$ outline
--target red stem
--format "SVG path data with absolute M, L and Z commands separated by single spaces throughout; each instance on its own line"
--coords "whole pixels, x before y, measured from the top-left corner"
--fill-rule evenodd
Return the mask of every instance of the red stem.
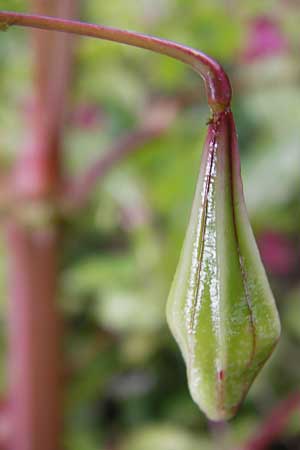
M 114 143 L 112 148 L 106 151 L 105 155 L 99 160 L 94 162 L 84 175 L 82 176 L 81 180 L 76 179 L 76 180 L 69 190 L 68 200 L 70 201 L 71 205 L 76 207 L 76 209 L 83 206 L 86 202 L 90 194 L 93 190 L 98 181 L 103 179 L 103 178 L 118 162 L 137 150 L 144 144 L 155 137 L 158 134 L 152 130 L 136 130 L 136 131 L 121 137 L 118 141 Z
M 60 356 L 59 347 L 60 335 L 58 315 L 54 301 L 56 296 L 57 250 L 57 236 L 55 231 L 49 230 L 31 233 L 21 224 L 12 222 L 8 225 L 7 234 L 9 269 L 9 362 L 11 435 L 9 441 L 9 448 L 13 450 L 58 450 L 61 437 L 60 408 L 61 410 L 59 391 Z
M 34 36 L 36 81 L 35 88 L 36 98 L 28 142 L 17 161 L 13 179 L 14 187 L 23 199 L 20 210 L 16 204 L 16 217 L 10 219 L 7 227 L 8 277 L 9 313 L 8 317 L 9 331 L 9 363 L 11 435 L 9 441 L 9 450 L 60 450 L 62 425 L 61 348 L 60 318 L 56 306 L 58 270 L 59 232 L 56 225 L 50 223 L 46 220 L 44 224 L 25 224 L 22 219 L 22 211 L 26 213 L 27 199 L 33 212 L 42 204 L 51 208 L 51 196 L 63 182 L 60 171 L 61 141 L 67 88 L 70 74 L 71 51 L 69 37 L 60 38 L 35 31 Z M 72 15 L 76 2 L 72 0 L 34 0 L 39 10 L 46 12 L 53 10 L 64 15 Z
M 66 206 L 77 209 L 85 205 L 98 182 L 102 180 L 116 164 L 128 156 L 141 148 L 146 143 L 161 135 L 175 118 L 178 111 L 181 106 L 180 102 L 173 100 L 160 101 L 148 107 L 144 114 L 144 119 L 142 124 L 134 130 L 120 137 L 98 160 L 94 161 L 91 165 L 81 177 L 76 179 L 68 188 L 65 200 Z
M 208 98 L 208 102 L 214 112 L 226 109 L 230 106 L 231 96 L 231 87 L 227 75 L 218 63 L 203 53 L 192 48 L 170 41 L 159 38 L 130 31 L 98 25 L 91 24 L 49 17 L 0 11 L 0 22 L 8 26 L 16 25 L 20 26 L 59 31 L 98 38 L 117 42 L 150 50 L 159 53 L 164 54 L 188 64 L 204 79 Z
M 278 404 L 271 412 L 264 421 L 253 437 L 244 445 L 243 444 L 239 450 L 265 450 L 282 433 L 292 413 L 296 410 L 300 411 L 300 392 L 298 391 L 292 393 L 285 399 Z
M 32 196 L 36 198 L 53 194 L 59 188 L 60 168 L 60 156 L 61 138 L 64 125 L 66 97 L 67 89 L 70 77 L 70 71 L 72 54 L 71 47 L 72 40 L 65 35 L 63 39 L 55 33 L 49 34 L 35 30 L 33 42 L 35 53 L 35 67 L 36 95 L 29 139 L 28 143 L 15 168 L 15 189 L 20 196 Z M 71 0 L 58 1 L 54 0 L 46 1 L 34 0 L 35 8 L 41 12 L 54 12 L 59 13 L 63 16 L 72 16 L 76 3 Z

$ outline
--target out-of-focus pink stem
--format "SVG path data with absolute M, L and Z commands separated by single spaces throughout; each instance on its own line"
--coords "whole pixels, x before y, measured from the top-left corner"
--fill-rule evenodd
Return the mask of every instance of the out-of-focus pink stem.
M 289 419 L 292 413 L 298 410 L 300 415 L 300 392 L 298 391 L 292 393 L 277 405 L 275 407 L 263 422 L 252 438 L 245 444 L 241 446 L 238 450 L 266 450 L 273 441 L 281 434 Z
M 51 195 L 59 188 L 60 168 L 60 155 L 61 139 L 66 111 L 68 84 L 70 80 L 70 71 L 72 55 L 72 38 L 65 35 L 63 38 L 56 33 L 51 33 L 34 30 L 33 37 L 33 45 L 35 53 L 35 64 L 34 68 L 35 84 L 35 94 L 34 109 L 27 139 L 22 154 L 17 162 L 15 170 L 15 183 L 14 188 L 17 196 L 28 197 L 37 197 Z M 57 13 L 62 16 L 73 17 L 76 6 L 76 1 L 68 0 L 59 1 L 55 0 L 36 0 L 32 1 L 37 12 Z
M 59 386 L 60 360 L 59 348 L 60 334 L 58 315 L 55 303 L 57 284 L 56 276 L 57 270 L 57 236 L 55 231 L 49 230 L 42 230 L 31 234 L 23 225 L 11 221 L 7 228 L 8 259 L 9 265 L 9 358 L 10 400 L 9 411 L 11 435 L 9 441 L 9 450 L 58 450 L 61 437 L 60 409 L 61 405 L 60 390 Z
M 62 184 L 61 163 L 61 135 L 63 129 L 67 91 L 70 75 L 71 55 L 70 36 L 59 36 L 35 31 L 33 38 L 35 61 L 34 108 L 25 144 L 16 163 L 12 178 L 13 188 L 19 195 L 23 202 L 16 203 L 14 216 L 8 219 L 7 234 L 9 312 L 8 316 L 9 334 L 9 379 L 10 383 L 9 410 L 10 429 L 9 450 L 60 450 L 62 437 L 62 417 L 63 413 L 61 373 L 61 334 L 60 319 L 56 304 L 58 276 L 59 231 L 56 225 L 47 219 L 42 223 L 34 223 L 34 219 L 24 220 L 27 206 L 39 215 L 40 208 L 51 208 L 54 195 Z M 61 14 L 65 16 L 72 16 L 77 2 L 73 0 L 33 0 L 34 5 L 40 12 Z
M 220 64 L 202 52 L 175 42 L 135 32 L 99 25 L 85 23 L 74 21 L 42 16 L 17 13 L 4 11 L 0 11 L 0 24 L 3 23 L 8 26 L 17 25 L 27 27 L 32 27 L 46 30 L 54 30 L 92 37 L 121 43 L 142 48 L 166 55 L 181 61 L 191 66 L 204 80 L 208 98 L 208 102 L 213 111 L 217 112 L 225 109 L 229 107 L 231 99 L 231 88 L 229 80 L 226 74 Z
M 160 100 L 147 108 L 143 115 L 143 121 L 136 129 L 122 136 L 114 142 L 110 148 L 84 172 L 82 176 L 77 176 L 73 182 L 67 187 L 63 202 L 67 209 L 75 210 L 85 205 L 94 189 L 97 183 L 101 181 L 110 171 L 114 167 L 122 160 L 141 148 L 146 143 L 161 135 L 170 125 L 175 118 L 179 110 L 182 106 L 179 101 L 173 100 Z

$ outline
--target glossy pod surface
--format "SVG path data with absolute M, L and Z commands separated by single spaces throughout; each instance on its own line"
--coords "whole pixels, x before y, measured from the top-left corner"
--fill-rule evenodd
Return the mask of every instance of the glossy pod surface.
M 246 211 L 240 172 L 240 162 L 234 121 L 230 110 L 218 114 L 209 125 L 189 225 L 180 258 L 167 303 L 167 318 L 169 326 L 180 348 L 186 363 L 189 387 L 193 399 L 211 420 L 223 420 L 231 418 L 236 412 L 256 375 L 272 352 L 280 334 L 280 324 L 276 307 L 260 257 Z

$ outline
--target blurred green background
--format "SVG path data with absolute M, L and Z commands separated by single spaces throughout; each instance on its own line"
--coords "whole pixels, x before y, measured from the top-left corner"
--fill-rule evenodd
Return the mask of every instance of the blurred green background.
M 175 40 L 200 49 L 219 60 L 231 76 L 234 95 L 233 108 L 238 128 L 245 193 L 250 216 L 282 318 L 283 332 L 279 346 L 251 389 L 237 417 L 221 428 L 209 423 L 189 397 L 182 358 L 167 328 L 164 311 L 168 292 L 181 247 L 191 205 L 209 112 L 201 80 L 189 69 L 175 61 L 149 52 L 91 39 L 76 39 L 74 73 L 69 117 L 64 140 L 64 158 L 66 169 L 71 174 L 79 174 L 103 153 L 110 150 L 117 138 L 137 128 L 150 103 L 158 99 L 187 99 L 167 130 L 161 136 L 152 139 L 114 169 L 98 185 L 84 214 L 75 215 L 64 223 L 65 240 L 61 261 L 60 304 L 65 318 L 66 392 L 66 447 L 71 450 L 207 450 L 239 447 L 257 432 L 263 420 L 278 403 L 299 387 L 300 377 L 300 69 L 300 5 L 299 1 L 235 0 L 117 0 L 105 2 L 86 0 L 81 3 L 80 19 L 130 29 Z M 26 109 L 32 94 L 32 53 L 28 31 L 16 30 L 0 35 L 0 155 L 2 172 L 12 164 L 26 128 Z M 1 323 L 1 390 L 5 394 L 7 384 L 5 369 L 6 260 L 2 242 L 0 255 Z M 290 418 L 283 434 L 268 449 L 300 449 L 299 414 Z M 1 9 L 29 11 L 27 1 L 1 0 Z

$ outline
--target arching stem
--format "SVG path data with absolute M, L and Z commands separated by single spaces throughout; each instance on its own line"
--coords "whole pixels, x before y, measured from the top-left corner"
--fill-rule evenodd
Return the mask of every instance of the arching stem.
M 191 66 L 204 80 L 209 104 L 213 112 L 218 112 L 228 108 L 231 100 L 231 87 L 227 76 L 220 64 L 202 52 L 175 42 L 135 32 L 105 26 L 86 23 L 43 16 L 24 14 L 12 12 L 0 11 L 0 27 L 18 26 L 38 28 L 45 30 L 53 30 L 118 42 L 129 45 L 142 48 L 166 55 L 181 61 Z

